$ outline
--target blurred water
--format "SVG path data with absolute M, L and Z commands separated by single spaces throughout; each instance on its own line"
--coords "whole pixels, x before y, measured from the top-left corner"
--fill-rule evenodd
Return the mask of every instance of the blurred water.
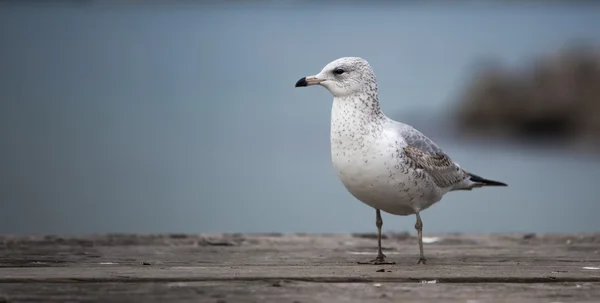
M 295 89 L 294 84 L 300 77 L 318 72 L 326 63 L 340 56 L 363 56 L 373 65 L 379 82 L 382 107 L 391 117 L 408 121 L 432 136 L 461 165 L 483 176 L 508 182 L 511 187 L 452 193 L 422 215 L 426 232 L 555 232 L 598 231 L 600 159 L 566 152 L 487 143 L 457 143 L 441 135 L 434 121 L 450 109 L 469 75 L 469 68 L 480 56 L 495 56 L 512 65 L 523 64 L 537 54 L 549 53 L 578 38 L 600 43 L 600 21 L 597 7 L 501 5 L 466 8 L 428 5 L 351 5 L 311 3 L 302 6 L 290 2 L 281 4 L 161 5 L 88 5 L 0 6 L 0 149 L 0 233 L 201 232 L 343 232 L 374 231 L 374 211 L 351 197 L 337 179 L 330 164 L 329 127 L 331 96 L 323 88 Z M 413 230 L 414 218 L 384 215 L 384 230 Z

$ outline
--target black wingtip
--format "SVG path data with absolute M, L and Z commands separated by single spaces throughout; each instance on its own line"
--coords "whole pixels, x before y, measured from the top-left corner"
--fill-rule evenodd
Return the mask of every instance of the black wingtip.
M 469 174 L 470 176 L 470 180 L 473 182 L 479 183 L 485 186 L 508 186 L 507 184 L 502 182 L 491 180 L 489 180 L 473 174 Z

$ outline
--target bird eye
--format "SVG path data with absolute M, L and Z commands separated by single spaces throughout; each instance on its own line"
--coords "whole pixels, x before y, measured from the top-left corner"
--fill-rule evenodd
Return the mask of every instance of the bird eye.
M 339 75 L 344 73 L 345 72 L 344 70 L 340 68 L 337 68 L 333 71 L 334 73 Z

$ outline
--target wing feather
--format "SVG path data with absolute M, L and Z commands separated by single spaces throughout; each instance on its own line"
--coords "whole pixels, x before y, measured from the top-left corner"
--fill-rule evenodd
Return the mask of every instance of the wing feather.
M 411 160 L 416 168 L 421 169 L 430 176 L 436 185 L 442 188 L 451 187 L 461 182 L 469 175 L 463 170 L 445 154 L 441 153 L 430 153 L 426 152 L 421 149 L 409 145 L 404 148 L 404 152 L 407 158 Z
M 408 145 L 404 149 L 404 153 L 409 161 L 414 167 L 422 170 L 431 177 L 434 183 L 438 186 L 444 188 L 453 186 L 461 182 L 468 177 L 468 173 L 463 170 L 430 139 L 414 128 L 409 127 L 402 129 L 401 134 Z

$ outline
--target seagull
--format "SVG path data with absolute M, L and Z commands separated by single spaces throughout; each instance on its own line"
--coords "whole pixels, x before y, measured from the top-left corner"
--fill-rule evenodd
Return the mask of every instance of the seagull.
M 330 138 L 332 162 L 338 177 L 348 192 L 358 200 L 374 208 L 376 212 L 376 226 L 378 230 L 378 252 L 376 258 L 358 264 L 396 264 L 392 261 L 388 261 L 382 250 L 381 240 L 383 223 L 381 211 L 400 216 L 416 215 L 416 228 L 420 255 L 417 264 L 427 264 L 423 249 L 422 231 L 423 225 L 420 213 L 440 200 L 447 192 L 490 186 L 507 186 L 507 184 L 483 178 L 462 168 L 447 155 L 429 138 L 411 126 L 388 118 L 381 110 L 378 99 L 378 90 L 374 71 L 365 59 L 358 57 L 342 57 L 327 64 L 318 74 L 304 77 L 296 82 L 295 87 L 305 87 L 319 85 L 326 88 L 333 96 L 331 116 Z

